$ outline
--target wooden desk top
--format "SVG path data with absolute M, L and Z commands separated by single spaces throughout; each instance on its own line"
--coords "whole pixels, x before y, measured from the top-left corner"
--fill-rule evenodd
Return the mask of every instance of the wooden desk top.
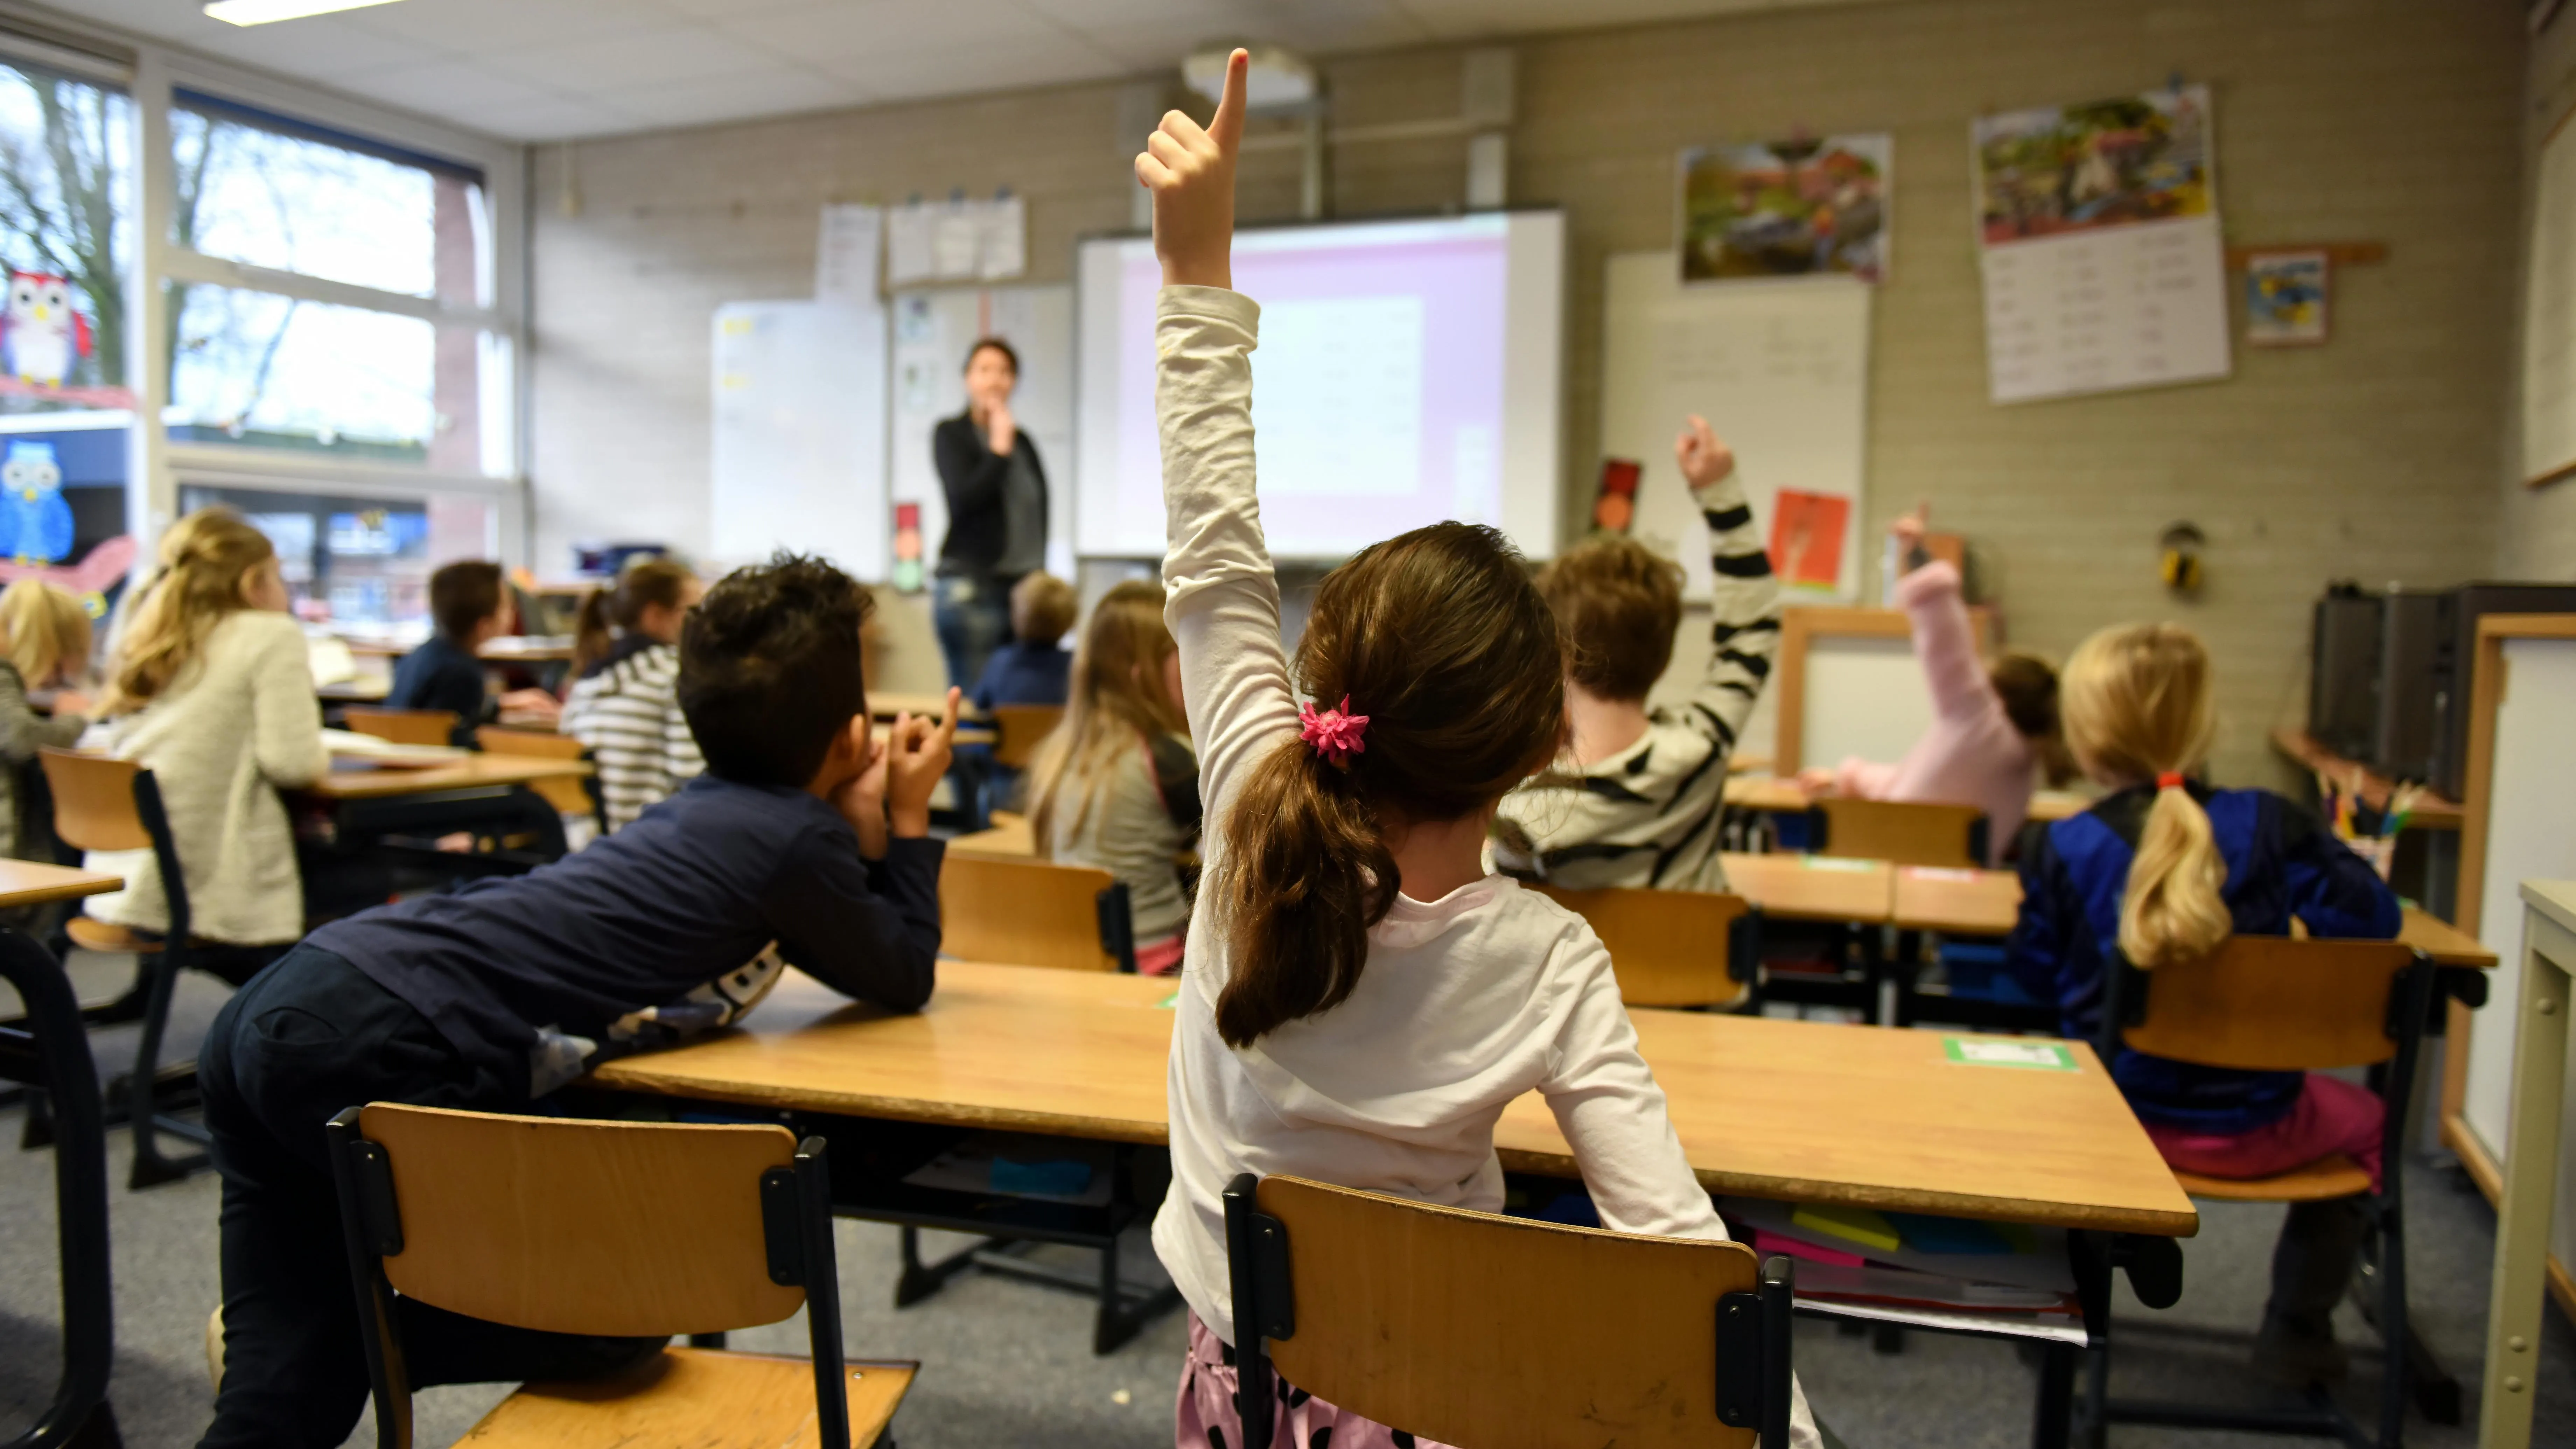
M 302 792 L 332 799 L 376 798 L 480 787 L 523 784 L 545 779 L 589 776 L 595 771 L 589 762 L 520 755 L 474 754 L 452 763 L 423 768 L 332 769 Z
M 958 854 L 1024 858 L 1032 857 L 1035 852 L 1032 826 L 1026 818 L 1013 817 L 1005 819 L 999 817 L 989 829 L 957 836 L 948 842 L 948 854 Z
M 2359 784 L 2359 797 L 2375 811 L 2386 807 L 2394 782 L 2362 765 L 2332 753 L 2302 730 L 2285 726 L 2274 729 L 2269 737 L 2276 751 L 2311 772 L 2319 772 L 2344 785 Z M 2461 804 L 2426 791 L 2415 801 L 2406 827 L 2410 829 L 2459 830 L 2465 814 Z
M 870 712 L 875 719 L 891 720 L 898 712 L 938 719 L 945 708 L 944 695 L 885 691 L 869 691 L 867 696 Z M 969 701 L 961 698 L 959 712 L 960 720 L 982 720 L 987 717 Z
M 0 858 L 0 908 L 12 908 L 100 894 L 123 888 L 122 877 L 75 868 Z
M 1884 862 L 1820 857 L 1788 853 L 1770 854 L 1722 853 L 1721 862 L 1729 888 L 1768 914 L 1789 918 L 1871 922 L 1886 921 L 1891 906 L 1893 868 Z
M 1723 790 L 1726 805 L 1767 813 L 1795 813 L 1807 809 L 1812 800 L 1795 780 L 1751 773 L 1731 776 Z M 2033 791 L 2027 818 L 2045 824 L 2080 813 L 2092 803 L 2087 797 L 2071 791 L 2046 789 Z
M 391 690 L 391 677 L 377 674 L 317 686 L 316 694 L 322 700 L 338 703 L 374 704 L 386 698 Z
M 1942 1034 L 1637 1009 L 1641 1049 L 1667 1091 L 1679 1136 L 1703 1184 L 1721 1192 L 2172 1235 L 2193 1234 L 2197 1214 L 2085 1045 L 2070 1043 L 2079 1072 L 1955 1065 L 1946 1060 Z M 791 971 L 744 1030 L 603 1065 L 590 1080 L 614 1089 L 906 1120 L 1155 1144 L 1167 1141 L 1166 1072 L 1172 1016 L 1162 1005 L 1179 987 L 1171 980 L 942 961 L 934 999 L 920 1016 L 884 1016 Z M 1573 1175 L 1571 1153 L 1543 1102 L 1532 1094 L 1504 1112 L 1495 1139 L 1507 1167 Z
M 2017 916 L 2022 890 L 2016 873 L 2005 871 L 1954 871 L 1900 868 L 1895 878 L 1893 923 L 1900 929 L 1936 930 L 1963 935 L 2001 936 L 2010 933 Z M 2425 951 L 2437 964 L 2485 969 L 2496 966 L 2498 958 L 2472 936 L 2414 906 L 2403 906 L 2399 941 Z

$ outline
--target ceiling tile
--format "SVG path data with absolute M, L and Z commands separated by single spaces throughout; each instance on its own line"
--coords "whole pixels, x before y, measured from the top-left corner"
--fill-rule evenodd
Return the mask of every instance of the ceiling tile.
M 782 54 L 815 61 L 884 57 L 930 47 L 1009 46 L 1028 43 L 1064 44 L 1065 31 L 1009 0 L 863 0 L 859 3 L 809 5 L 793 10 L 766 10 L 721 22 L 723 30 Z
M 471 61 L 443 61 L 422 65 L 367 72 L 360 88 L 369 97 L 470 125 L 475 125 L 482 110 L 530 105 L 558 98 L 546 90 Z
M 529 47 L 586 41 L 603 34 L 681 24 L 687 18 L 656 0 L 437 0 L 404 0 L 347 13 L 347 22 L 359 28 L 464 55 L 487 55 Z
M 673 83 L 623 98 L 626 108 L 653 127 L 675 127 L 860 105 L 874 97 L 857 83 L 781 67 L 764 72 Z
M 646 128 L 646 123 L 622 109 L 586 100 L 552 98 L 522 106 L 492 108 L 478 112 L 474 120 L 483 130 L 525 141 L 540 142 L 618 134 Z
M 608 96 L 675 81 L 774 69 L 782 65 L 779 56 L 719 34 L 705 25 L 689 23 L 658 30 L 602 34 L 575 44 L 530 48 L 489 58 L 493 67 L 555 90 Z
M 1126 68 L 1112 57 L 1063 41 L 1047 44 L 992 45 L 915 50 L 826 62 L 818 67 L 862 87 L 876 100 L 915 99 L 1109 78 L 1126 74 Z
M 446 51 L 359 28 L 341 16 L 321 16 L 254 27 L 238 27 L 197 16 L 179 16 L 160 28 L 177 41 L 214 56 L 331 84 L 341 83 L 348 75 L 369 70 L 442 59 Z

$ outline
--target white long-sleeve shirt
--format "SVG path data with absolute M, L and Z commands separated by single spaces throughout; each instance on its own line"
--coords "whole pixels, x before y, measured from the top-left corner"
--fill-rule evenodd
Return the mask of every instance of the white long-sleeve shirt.
M 1156 1251 L 1191 1308 L 1225 1342 L 1234 1339 L 1221 1191 L 1236 1173 L 1288 1174 L 1450 1206 L 1499 1212 L 1504 1185 L 1491 1134 L 1505 1105 L 1531 1089 L 1546 1095 L 1606 1227 L 1636 1233 L 1723 1239 L 1726 1231 L 1686 1160 L 1619 996 L 1608 953 L 1582 918 L 1496 874 L 1428 903 L 1401 895 L 1376 928 L 1358 985 L 1338 1007 L 1285 1025 L 1238 1051 L 1219 1037 L 1213 1011 L 1230 969 L 1221 907 L 1211 898 L 1192 920 L 1178 1001 L 1168 1084 L 1173 1183 L 1152 1230 Z M 1222 869 L 1223 827 L 1248 766 L 1298 732 L 1298 716 L 1279 631 L 1279 591 L 1258 517 L 1250 405 L 1258 306 L 1231 290 L 1167 286 L 1159 296 L 1157 394 L 1168 514 L 1167 603 L 1208 811 L 1203 858 L 1210 873 Z M 1817 1443 L 1802 1394 L 1793 1406 L 1794 1445 Z

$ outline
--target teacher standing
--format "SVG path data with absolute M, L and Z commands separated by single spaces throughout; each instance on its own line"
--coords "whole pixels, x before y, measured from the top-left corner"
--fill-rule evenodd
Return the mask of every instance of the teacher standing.
M 934 621 L 952 684 L 972 690 L 989 658 L 1010 636 L 1009 593 L 1020 578 L 1043 567 L 1047 543 L 1049 507 L 1045 473 L 1030 437 L 1018 429 L 1009 404 L 1018 376 L 1018 355 L 1006 341 L 988 336 L 972 346 L 963 369 L 969 405 L 962 414 L 942 420 L 934 430 L 934 455 L 948 510 L 948 525 L 938 561 L 934 590 Z

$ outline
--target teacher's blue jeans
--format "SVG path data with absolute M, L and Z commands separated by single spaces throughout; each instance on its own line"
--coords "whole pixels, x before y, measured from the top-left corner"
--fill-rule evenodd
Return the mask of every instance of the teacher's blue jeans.
M 981 575 L 941 574 L 934 579 L 934 624 L 952 685 L 972 693 L 991 655 L 1010 638 L 1009 592 L 1016 579 Z

